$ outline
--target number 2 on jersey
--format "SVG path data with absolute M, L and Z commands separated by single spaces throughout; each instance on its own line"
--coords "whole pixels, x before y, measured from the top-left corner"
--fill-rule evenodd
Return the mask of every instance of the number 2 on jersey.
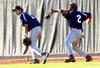
M 81 15 L 77 15 L 76 18 L 77 16 L 77 22 L 80 23 L 81 23 Z

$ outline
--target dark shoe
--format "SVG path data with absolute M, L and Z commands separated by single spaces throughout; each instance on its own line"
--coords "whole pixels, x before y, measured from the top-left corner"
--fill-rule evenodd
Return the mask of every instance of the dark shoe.
M 93 60 L 93 58 L 89 55 L 87 55 L 86 60 L 86 62 L 89 62 Z
M 42 56 L 43 60 L 42 63 L 45 64 L 49 55 L 49 53 L 44 52 L 43 54 L 42 52 Z
M 76 60 L 74 59 L 67 59 L 63 62 L 69 63 L 70 62 L 76 62 Z
M 30 64 L 38 64 L 39 62 L 39 60 L 38 59 L 34 59 Z
M 70 55 L 68 60 L 67 58 L 64 62 L 68 63 L 71 62 L 76 62 L 76 61 L 73 55 Z

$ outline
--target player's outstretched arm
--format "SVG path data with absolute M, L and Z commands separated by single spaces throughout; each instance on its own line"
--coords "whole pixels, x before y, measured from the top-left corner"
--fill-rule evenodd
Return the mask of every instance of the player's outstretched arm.
M 68 12 L 67 10 L 57 9 L 51 9 L 54 14 L 56 12 L 61 13 L 65 18 L 67 16 Z
M 68 12 L 67 10 L 57 9 L 51 9 L 47 11 L 46 10 L 44 17 L 44 18 L 49 19 L 53 13 L 61 13 L 65 18 L 67 16 Z
M 61 13 L 61 9 L 52 9 L 50 10 L 54 13 L 59 12 L 57 13 Z

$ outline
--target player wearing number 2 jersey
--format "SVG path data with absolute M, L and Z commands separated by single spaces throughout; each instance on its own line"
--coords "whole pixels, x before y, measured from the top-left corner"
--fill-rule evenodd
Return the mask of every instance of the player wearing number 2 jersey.
M 65 41 L 66 49 L 67 49 L 67 53 L 69 57 L 69 59 L 66 59 L 65 62 L 75 62 L 76 61 L 73 54 L 73 49 L 75 51 L 80 55 L 85 57 L 86 58 L 86 62 L 91 61 L 92 61 L 92 57 L 89 55 L 83 52 L 79 47 L 78 45 L 77 47 L 77 45 L 82 37 L 82 33 L 83 31 L 82 26 L 82 22 L 88 19 L 89 19 L 88 23 L 90 23 L 91 19 L 91 14 L 90 13 L 77 11 L 77 4 L 75 3 L 71 3 L 70 5 L 69 3 L 69 8 L 66 10 L 53 10 L 53 9 L 50 11 L 54 12 L 58 12 L 62 13 L 62 15 L 66 18 L 68 26 L 70 27 L 70 32 L 67 37 Z
M 86 20 L 90 15 L 91 17 L 91 14 L 89 13 L 82 13 L 78 11 L 74 10 L 70 10 L 72 11 L 68 11 L 67 16 L 64 18 L 66 18 L 68 22 L 67 22 L 69 26 L 71 29 L 74 28 L 80 29 L 83 30 L 82 27 L 82 22 Z

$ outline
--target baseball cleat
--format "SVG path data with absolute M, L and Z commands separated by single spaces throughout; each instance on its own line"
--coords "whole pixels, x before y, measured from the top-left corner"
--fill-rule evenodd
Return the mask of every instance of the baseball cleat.
M 49 55 L 49 53 L 44 52 L 43 54 L 42 52 L 42 57 L 43 59 L 42 64 L 45 64 Z
M 39 60 L 38 59 L 34 59 L 30 64 L 39 64 Z
M 68 63 L 71 62 L 76 62 L 76 61 L 73 55 L 70 55 L 68 60 L 67 58 L 64 62 Z
M 90 62 L 94 59 L 89 55 L 87 55 L 86 60 L 86 62 Z
M 70 62 L 76 62 L 76 60 L 74 59 L 67 59 L 63 62 L 69 63 Z

